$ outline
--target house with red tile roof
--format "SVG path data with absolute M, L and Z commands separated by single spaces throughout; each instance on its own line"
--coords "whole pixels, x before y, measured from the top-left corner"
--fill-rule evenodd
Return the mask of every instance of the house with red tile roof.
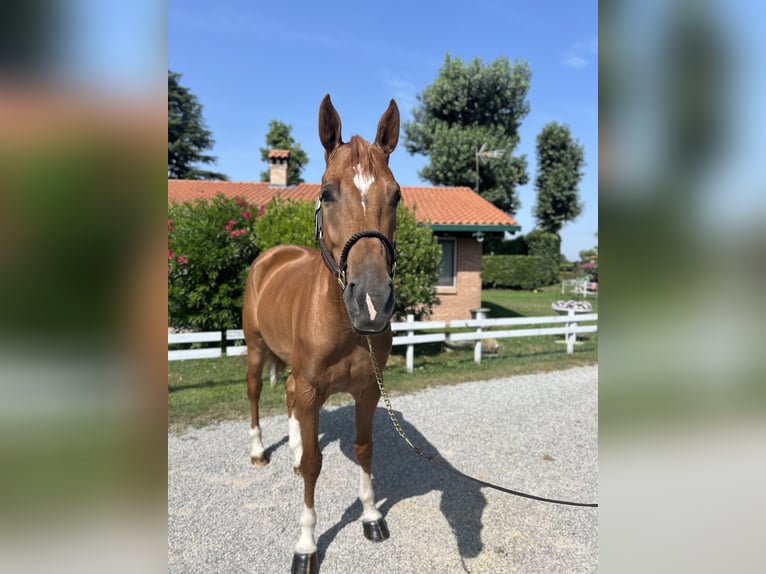
M 437 294 L 442 302 L 433 311 L 432 320 L 466 319 L 471 317 L 471 310 L 481 307 L 482 240 L 486 235 L 520 231 L 520 227 L 513 218 L 484 199 L 468 187 L 443 187 L 401 186 L 402 200 L 408 208 L 414 209 L 418 221 L 430 225 L 442 248 L 442 269 L 437 285 Z M 264 205 L 276 195 L 286 199 L 316 201 L 320 193 L 320 183 L 287 184 L 287 150 L 272 150 L 269 154 L 270 182 L 246 182 L 168 179 L 168 202 L 185 202 L 208 199 L 220 194 L 230 197 L 242 197 L 253 204 Z

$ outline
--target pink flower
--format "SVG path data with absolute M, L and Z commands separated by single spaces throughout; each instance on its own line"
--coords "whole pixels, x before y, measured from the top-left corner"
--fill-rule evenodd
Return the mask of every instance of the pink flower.
M 236 203 L 238 207 L 243 208 L 246 206 L 246 203 L 242 198 L 238 197 L 235 199 L 235 203 Z
M 230 219 L 224 229 L 227 231 L 231 231 L 231 230 L 236 223 L 236 221 L 232 219 Z
M 265 211 L 265 205 L 262 205 L 259 210 L 257 217 L 260 217 L 264 215 Z
M 252 218 L 250 211 L 245 210 L 247 211 L 243 211 L 241 214 L 244 218 L 249 220 L 250 219 Z
M 168 259 L 170 259 L 172 260 L 175 256 L 174 252 L 172 250 L 168 249 Z
M 168 227 L 168 231 L 173 231 L 172 220 L 173 219 L 168 218 L 167 223 Z
M 188 264 L 188 259 L 183 256 L 179 255 L 176 260 L 177 260 L 178 263 L 182 265 Z

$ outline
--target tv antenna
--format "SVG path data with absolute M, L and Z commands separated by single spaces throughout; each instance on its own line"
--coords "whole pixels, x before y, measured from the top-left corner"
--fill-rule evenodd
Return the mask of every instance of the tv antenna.
M 479 194 L 479 165 L 485 166 L 489 158 L 501 158 L 505 155 L 506 149 L 487 150 L 487 145 L 485 142 L 475 155 L 476 159 L 476 183 L 475 192 Z

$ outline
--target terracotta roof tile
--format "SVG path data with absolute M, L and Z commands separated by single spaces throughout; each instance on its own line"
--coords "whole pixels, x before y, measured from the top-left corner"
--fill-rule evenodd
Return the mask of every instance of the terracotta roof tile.
M 290 150 L 286 149 L 271 149 L 268 154 L 269 159 L 275 158 L 276 159 L 285 159 L 289 158 Z
M 409 207 L 415 206 L 418 220 L 427 220 L 436 225 L 487 225 L 510 226 L 517 225 L 513 217 L 499 209 L 467 187 L 412 187 L 406 186 L 402 188 L 402 198 Z
M 441 226 L 517 226 L 514 218 L 494 206 L 467 187 L 432 187 L 402 186 L 402 199 L 409 208 L 415 207 L 417 219 Z M 230 197 L 243 197 L 250 202 L 262 205 L 269 202 L 277 193 L 286 199 L 305 200 L 315 201 L 320 192 L 320 184 L 306 183 L 281 188 L 271 187 L 268 182 L 229 182 L 198 180 L 185 180 L 169 179 L 168 184 L 168 201 L 184 202 L 199 199 L 210 199 L 221 193 Z

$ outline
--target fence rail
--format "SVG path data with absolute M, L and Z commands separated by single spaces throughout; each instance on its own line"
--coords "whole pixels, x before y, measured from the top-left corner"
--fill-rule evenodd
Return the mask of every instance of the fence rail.
M 395 334 L 391 343 L 395 346 L 406 345 L 406 368 L 411 372 L 414 367 L 414 346 L 422 343 L 474 341 L 474 361 L 481 363 L 481 340 L 521 337 L 563 335 L 567 345 L 567 353 L 573 353 L 577 334 L 597 332 L 597 324 L 580 325 L 583 323 L 597 323 L 598 315 L 594 313 L 577 313 L 570 309 L 567 315 L 536 317 L 524 317 L 488 319 L 480 316 L 475 319 L 446 321 L 415 321 L 410 314 L 405 322 L 392 322 L 391 327 Z M 168 346 L 185 345 L 199 343 L 219 343 L 214 347 L 187 349 L 168 349 L 168 361 L 219 357 L 223 354 L 230 356 L 245 355 L 246 349 L 245 344 L 229 345 L 223 344 L 245 340 L 242 329 L 233 329 L 224 331 L 168 334 Z M 530 328 L 516 328 L 496 330 L 501 327 L 521 327 L 530 325 L 557 325 L 553 326 Z M 473 331 L 452 332 L 453 329 L 473 329 Z M 418 331 L 433 331 L 426 333 L 415 333 Z M 407 334 L 395 335 L 403 331 Z

